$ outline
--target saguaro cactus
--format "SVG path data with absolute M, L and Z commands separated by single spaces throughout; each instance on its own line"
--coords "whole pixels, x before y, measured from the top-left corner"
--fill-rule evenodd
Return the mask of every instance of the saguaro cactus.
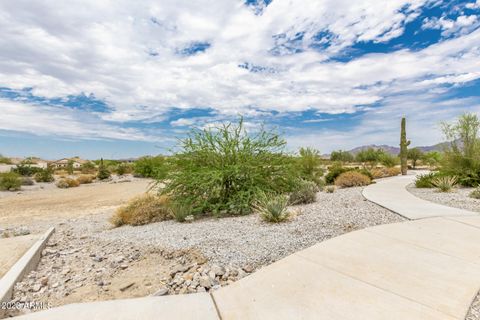
M 407 148 L 409 144 L 410 146 L 410 142 L 406 137 L 406 120 L 404 116 L 401 121 L 401 127 L 400 148 L 401 169 L 401 171 L 402 175 L 406 175 L 408 166 L 407 161 Z

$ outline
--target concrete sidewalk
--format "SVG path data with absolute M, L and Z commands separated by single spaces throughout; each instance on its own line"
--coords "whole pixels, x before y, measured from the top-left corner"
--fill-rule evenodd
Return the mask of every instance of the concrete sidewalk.
M 416 174 L 382 179 L 364 189 L 363 194 L 365 198 L 377 204 L 401 215 L 409 219 L 419 219 L 431 217 L 452 216 L 478 216 L 478 213 L 437 204 L 418 198 L 406 190 L 406 186 L 415 181 Z

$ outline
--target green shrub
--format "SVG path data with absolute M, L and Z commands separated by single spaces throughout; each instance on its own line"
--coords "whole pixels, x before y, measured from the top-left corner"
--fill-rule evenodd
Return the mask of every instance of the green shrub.
M 436 178 L 441 176 L 441 174 L 437 172 L 436 173 L 430 172 L 430 173 L 416 176 L 415 185 L 418 188 L 432 188 L 435 186 L 432 184 L 432 180 Z
M 330 155 L 330 159 L 331 161 L 340 162 L 352 162 L 355 160 L 354 155 L 347 151 L 337 150 L 339 151 L 333 151 Z
M 296 165 L 302 179 L 308 181 L 312 181 L 321 186 L 323 182 L 322 178 L 324 171 L 321 165 L 320 151 L 310 148 L 300 148 L 299 155 L 296 159 Z
M 346 172 L 353 170 L 352 168 L 348 168 L 344 167 L 340 164 L 339 163 L 335 163 L 335 164 L 329 167 L 327 175 L 325 177 L 325 182 L 328 184 L 332 184 L 334 183 L 336 178 L 343 173 Z
M 384 166 L 388 168 L 395 167 L 398 163 L 399 165 L 399 158 L 388 153 L 384 152 L 379 154 L 379 162 Z
M 451 176 L 440 176 L 442 177 L 437 177 L 433 179 L 432 180 L 432 185 L 437 188 L 442 192 L 449 192 L 458 182 L 458 181 L 457 177 Z
M 476 199 L 480 199 L 480 187 L 477 187 L 476 189 L 472 191 L 469 195 L 469 197 Z
M 34 185 L 34 180 L 32 178 L 28 177 L 22 177 L 20 179 L 21 181 L 21 185 L 24 186 L 29 186 Z
M 304 204 L 312 203 L 316 201 L 316 195 L 319 189 L 316 183 L 312 181 L 301 181 L 298 186 L 294 191 L 290 193 L 289 198 L 289 202 L 291 205 Z
M 96 167 L 94 163 L 89 161 L 90 162 L 86 162 L 81 165 L 81 169 L 80 169 L 83 174 L 91 174 L 95 172 L 96 171 Z
M 169 200 L 167 196 L 159 196 L 150 194 L 146 194 L 131 200 L 125 205 L 119 208 L 110 219 L 110 222 L 117 227 L 124 225 L 134 225 L 132 226 L 142 225 L 154 222 L 166 220 L 170 219 L 170 212 L 168 206 Z
M 360 162 L 362 163 L 364 167 L 368 167 L 372 168 L 376 166 L 381 160 L 385 155 L 385 152 L 381 149 L 367 148 L 369 149 L 362 150 L 356 154 L 356 161 Z
M 22 163 L 18 164 L 17 163 L 16 167 L 11 169 L 11 171 L 16 173 L 22 176 L 28 177 L 32 176 L 36 173 L 42 170 L 42 169 L 38 167 L 34 167 L 30 165 Z
M 248 134 L 243 125 L 243 119 L 238 124 L 228 123 L 215 128 L 200 130 L 193 130 L 180 144 L 180 152 L 172 158 L 174 167 L 167 173 L 165 189 L 161 190 L 163 194 L 173 195 L 175 202 L 191 205 L 194 214 L 234 215 L 251 213 L 252 205 L 258 194 L 262 192 L 272 194 L 287 193 L 293 190 L 300 174 L 294 169 L 294 160 L 283 152 L 286 142 L 276 133 L 262 129 L 254 135 Z
M 60 188 L 67 188 L 78 187 L 80 184 L 78 180 L 69 178 L 62 178 L 64 179 L 60 179 L 56 184 L 57 187 Z
M 21 189 L 21 180 L 19 175 L 13 172 L 7 172 L 5 173 L 0 173 L 0 190 L 7 191 L 17 191 Z
M 125 163 L 121 163 L 116 166 L 115 171 L 118 175 L 124 175 L 128 173 L 132 172 L 132 168 L 129 164 Z
M 430 167 L 436 168 L 441 164 L 442 160 L 442 155 L 440 152 L 436 151 L 432 151 L 424 153 L 421 159 L 423 163 L 427 164 Z
M 0 154 L 0 164 L 12 164 L 12 162 L 10 158 L 5 157 Z
M 53 171 L 49 168 L 45 168 L 47 169 L 41 169 L 35 173 L 34 178 L 35 181 L 38 182 L 53 182 L 54 180 Z
M 413 169 L 415 169 L 418 161 L 423 158 L 424 155 L 420 148 L 413 148 L 412 149 L 408 149 L 407 154 L 407 158 L 412 161 L 412 165 Z
M 339 175 L 335 181 L 335 185 L 342 188 L 349 187 L 365 186 L 370 184 L 371 183 L 371 179 L 367 176 L 359 172 L 353 171 L 343 172 L 340 176 Z
M 176 202 L 172 202 L 169 206 L 169 211 L 172 218 L 179 222 L 185 222 L 187 218 L 187 217 L 192 216 L 192 207 L 189 205 L 184 203 Z
M 98 169 L 97 178 L 100 180 L 104 180 L 110 178 L 111 174 L 109 170 L 108 170 L 104 164 L 103 159 L 101 159 L 99 165 Z
M 165 179 L 169 169 L 167 158 L 160 156 L 146 156 L 138 159 L 134 164 L 134 175 L 147 178 L 154 178 L 160 180 Z
M 260 195 L 255 207 L 260 216 L 264 221 L 271 222 L 275 223 L 282 222 L 288 219 L 290 213 L 287 208 L 289 199 L 284 195 L 267 195 L 263 194 Z

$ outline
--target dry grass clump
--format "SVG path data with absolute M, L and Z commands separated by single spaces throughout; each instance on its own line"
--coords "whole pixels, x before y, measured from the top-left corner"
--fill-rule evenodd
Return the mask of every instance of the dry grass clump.
M 285 221 L 288 219 L 291 213 L 288 209 L 288 204 L 289 200 L 287 196 L 283 195 L 272 196 L 262 195 L 255 205 L 255 209 L 259 214 L 262 219 L 267 222 L 277 223 Z
M 399 175 L 401 172 L 400 168 L 394 167 L 383 167 L 381 168 L 375 168 L 371 170 L 372 177 L 375 179 L 382 178 L 390 177 Z
M 146 194 L 132 199 L 126 205 L 119 208 L 111 218 L 110 221 L 115 227 L 118 227 L 126 224 L 135 226 L 171 219 L 171 216 L 169 208 L 169 199 L 166 195 L 160 196 L 150 194 Z
M 62 178 L 64 179 L 60 179 L 56 184 L 57 187 L 60 188 L 67 188 L 78 187 L 80 184 L 78 180 L 69 178 Z
M 83 174 L 78 177 L 77 180 L 80 184 L 88 184 L 92 183 L 95 177 L 93 175 Z
M 432 185 L 437 188 L 441 192 L 448 192 L 452 190 L 454 186 L 458 183 L 458 178 L 455 176 L 444 176 L 442 177 L 438 177 L 433 179 L 432 181 Z
M 367 176 L 361 173 L 353 171 L 350 171 L 343 173 L 339 176 L 336 178 L 335 183 L 336 186 L 344 188 L 346 187 L 350 187 L 365 186 L 370 184 L 371 183 L 371 179 Z
M 291 205 L 304 204 L 312 203 L 316 201 L 316 195 L 319 189 L 316 183 L 312 181 L 302 181 L 299 185 L 289 196 L 289 202 Z

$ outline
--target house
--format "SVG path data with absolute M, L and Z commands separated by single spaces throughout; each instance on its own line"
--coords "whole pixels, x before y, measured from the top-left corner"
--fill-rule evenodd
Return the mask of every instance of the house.
M 59 160 L 51 162 L 50 164 L 53 169 L 66 169 L 68 166 L 69 162 L 72 162 L 73 168 L 76 169 L 80 169 L 82 164 L 85 162 L 85 161 L 78 158 L 70 158 L 72 159 L 66 158 L 64 158 Z

